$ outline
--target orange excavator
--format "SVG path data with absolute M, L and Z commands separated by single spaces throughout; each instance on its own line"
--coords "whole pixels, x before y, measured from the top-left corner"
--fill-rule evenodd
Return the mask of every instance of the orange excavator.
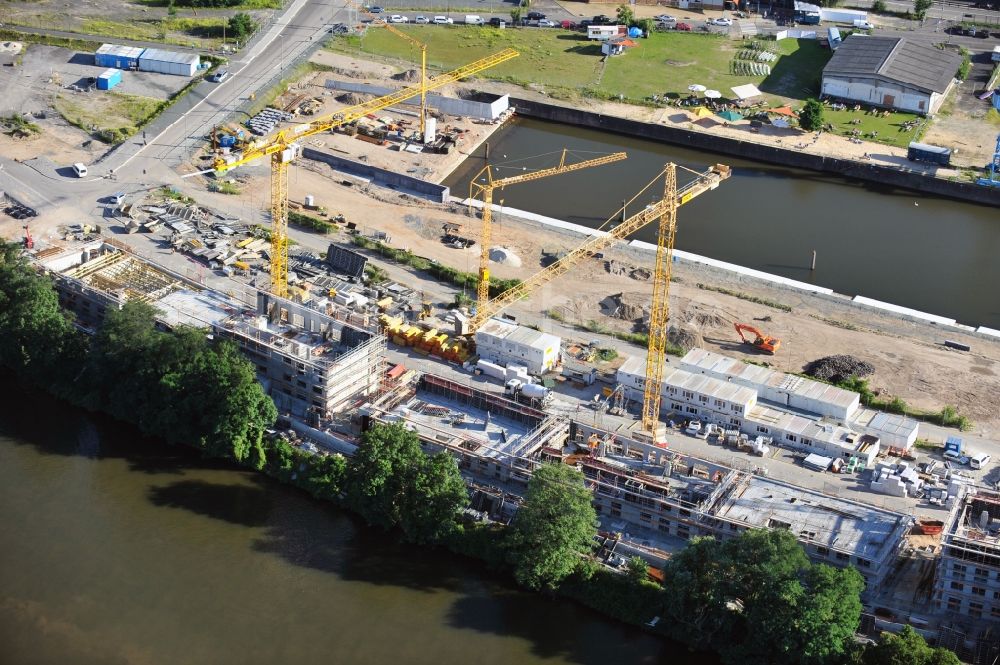
M 780 348 L 781 340 L 771 336 L 766 335 L 756 328 L 751 325 L 735 322 L 734 325 L 744 344 L 750 344 L 760 350 L 773 355 Z M 751 333 L 757 337 L 751 340 L 744 335 L 744 332 Z

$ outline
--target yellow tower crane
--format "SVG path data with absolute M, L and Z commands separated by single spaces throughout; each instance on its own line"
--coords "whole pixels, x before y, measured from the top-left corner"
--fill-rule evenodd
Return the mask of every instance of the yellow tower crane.
M 367 26 L 372 27 L 379 27 L 387 29 L 391 33 L 404 39 L 419 48 L 421 53 L 420 86 L 420 135 L 422 141 L 426 136 L 426 93 L 427 89 L 426 84 L 427 79 L 426 72 L 426 57 L 427 45 L 389 23 L 379 15 L 372 14 L 366 9 L 351 0 L 346 0 L 347 4 L 353 7 L 360 12 L 369 16 L 372 20 Z
M 670 162 L 661 173 L 665 178 L 663 198 L 600 235 L 595 235 L 554 263 L 479 307 L 476 312 L 465 324 L 462 333 L 473 333 L 503 309 L 521 299 L 529 296 L 535 290 L 571 270 L 585 259 L 643 228 L 655 220 L 659 220 L 652 301 L 642 417 L 642 430 L 656 443 L 662 436 L 658 427 L 661 391 L 667 336 L 669 286 L 675 235 L 677 208 L 705 192 L 714 189 L 732 174 L 728 166 L 718 164 L 703 172 L 693 172 L 696 178 L 678 189 L 676 182 L 676 166 Z
M 249 144 L 239 156 L 228 159 L 218 156 L 212 166 L 215 171 L 221 173 L 264 157 L 271 157 L 271 292 L 278 296 L 287 297 L 287 271 L 288 251 L 287 228 L 287 166 L 299 153 L 299 140 L 356 121 L 365 116 L 419 95 L 424 90 L 432 90 L 468 77 L 518 56 L 518 52 L 507 48 L 495 54 L 427 80 L 423 86 L 412 86 L 379 98 L 340 110 L 307 123 L 280 130 L 271 136 Z
M 492 227 L 492 204 L 494 190 L 559 174 L 567 173 L 595 166 L 616 162 L 626 159 L 626 153 L 620 152 L 572 164 L 565 164 L 567 150 L 563 149 L 558 166 L 497 180 L 493 179 L 493 167 L 487 164 L 470 182 L 470 199 L 475 199 L 481 192 L 483 204 L 480 240 L 481 244 L 478 290 L 478 307 L 485 307 L 489 300 L 489 258 Z

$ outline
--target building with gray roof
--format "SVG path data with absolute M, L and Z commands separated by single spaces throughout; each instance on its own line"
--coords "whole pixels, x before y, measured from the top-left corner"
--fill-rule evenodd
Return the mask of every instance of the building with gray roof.
M 869 105 L 929 115 L 937 111 L 955 82 L 955 76 L 962 61 L 961 54 L 901 38 L 851 35 L 841 44 L 823 70 L 821 91 L 826 96 L 859 102 Z

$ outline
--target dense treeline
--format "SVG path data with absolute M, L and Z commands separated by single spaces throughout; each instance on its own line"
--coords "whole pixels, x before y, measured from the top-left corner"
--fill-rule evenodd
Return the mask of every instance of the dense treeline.
M 260 469 L 264 463 L 264 435 L 277 416 L 273 402 L 263 391 L 250 364 L 230 342 L 209 339 L 203 331 L 182 327 L 166 333 L 155 328 L 155 309 L 144 303 L 132 300 L 120 310 L 109 309 L 104 323 L 93 337 L 81 333 L 60 306 L 50 279 L 31 270 L 16 244 L 0 247 L 0 363 L 14 371 L 20 380 L 42 387 L 66 400 L 92 410 L 100 410 L 170 442 L 195 446 L 212 456 L 227 457 Z
M 470 500 L 453 455 L 424 455 L 417 436 L 402 424 L 379 425 L 364 434 L 355 457 L 309 454 L 281 439 L 264 436 L 276 417 L 275 407 L 255 378 L 253 368 L 229 342 L 208 339 L 204 332 L 184 327 L 168 333 L 156 330 L 152 307 L 132 302 L 119 311 L 109 311 L 102 327 L 91 338 L 81 333 L 61 309 L 50 279 L 31 270 L 17 245 L 0 246 L 0 363 L 14 372 L 20 381 L 37 385 L 71 402 L 109 414 L 168 441 L 195 446 L 208 455 L 226 457 L 358 512 L 369 524 L 400 532 L 408 541 L 440 545 L 509 573 L 525 587 L 564 595 L 622 621 L 641 626 L 659 618 L 649 629 L 699 650 L 718 652 L 726 664 L 857 665 L 959 665 L 953 652 L 931 648 L 912 628 L 866 648 L 852 639 L 860 618 L 863 581 L 858 571 L 812 564 L 790 532 L 753 530 L 726 541 L 696 537 L 663 568 L 663 585 L 651 580 L 641 559 L 631 560 L 624 575 L 598 565 L 592 554 L 598 521 L 582 473 L 563 464 L 544 464 L 531 476 L 523 504 L 510 527 L 460 520 Z

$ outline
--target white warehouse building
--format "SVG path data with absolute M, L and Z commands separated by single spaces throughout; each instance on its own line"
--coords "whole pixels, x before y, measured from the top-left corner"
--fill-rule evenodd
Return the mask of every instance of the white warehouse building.
M 963 57 L 956 52 L 898 37 L 868 36 L 854 34 L 843 41 L 823 70 L 821 90 L 823 95 L 891 109 L 895 109 L 927 115 L 936 113 L 954 84 L 957 72 Z
M 177 53 L 160 49 L 150 48 L 144 50 L 138 60 L 138 69 L 143 71 L 186 76 L 194 76 L 198 69 L 200 62 L 200 57 L 196 54 Z
M 530 374 L 539 375 L 551 370 L 559 364 L 561 355 L 561 338 L 552 334 L 544 333 L 501 319 L 490 319 L 475 334 L 477 354 L 483 359 L 503 366 L 514 365 L 526 367 Z

